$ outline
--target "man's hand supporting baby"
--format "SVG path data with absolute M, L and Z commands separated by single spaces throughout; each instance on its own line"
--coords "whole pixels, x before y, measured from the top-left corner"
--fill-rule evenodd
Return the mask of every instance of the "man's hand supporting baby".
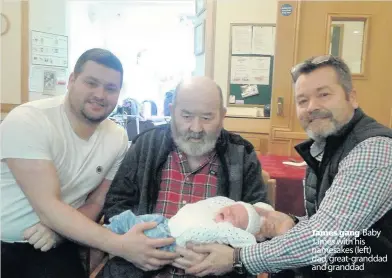
M 228 246 L 219 244 L 204 244 L 202 245 L 188 246 L 195 252 L 208 252 L 203 261 L 186 269 L 186 274 L 202 277 L 209 275 L 220 275 L 232 271 L 233 267 L 233 249 Z M 264 206 L 254 206 L 258 213 L 263 219 L 260 231 L 255 235 L 257 239 L 273 238 L 273 237 L 281 235 L 285 233 L 292 228 L 295 224 L 289 216 L 285 214 Z
M 173 266 L 182 269 L 186 269 L 194 266 L 202 262 L 209 254 L 207 253 L 199 253 L 191 249 L 192 245 L 193 244 L 189 243 L 188 243 L 186 248 L 178 246 L 176 246 L 176 253 L 178 256 L 174 261 Z

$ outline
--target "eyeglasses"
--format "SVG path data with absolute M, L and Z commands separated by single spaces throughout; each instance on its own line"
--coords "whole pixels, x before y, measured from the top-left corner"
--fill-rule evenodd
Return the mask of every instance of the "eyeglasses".
M 342 61 L 338 58 L 331 55 L 324 55 L 322 56 L 318 56 L 312 59 L 298 64 L 294 66 L 291 70 L 291 75 L 294 81 L 296 81 L 299 76 L 299 72 L 300 73 L 304 72 L 305 67 L 306 68 L 310 71 L 314 70 L 322 65 L 334 65 L 334 66 L 339 68 L 345 72 L 347 71 L 344 67 L 344 62 Z

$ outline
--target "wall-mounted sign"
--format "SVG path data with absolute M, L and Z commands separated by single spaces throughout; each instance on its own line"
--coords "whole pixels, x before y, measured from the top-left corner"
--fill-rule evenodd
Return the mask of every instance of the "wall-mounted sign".
M 281 14 L 284 16 L 288 16 L 292 14 L 293 8 L 290 4 L 283 4 L 281 7 Z

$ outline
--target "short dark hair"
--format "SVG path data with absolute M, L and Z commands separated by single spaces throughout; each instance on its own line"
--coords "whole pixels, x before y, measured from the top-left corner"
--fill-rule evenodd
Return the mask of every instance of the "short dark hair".
M 111 69 L 120 72 L 121 76 L 121 81 L 120 85 L 122 88 L 123 80 L 123 67 L 121 62 L 118 57 L 111 52 L 105 49 L 98 48 L 94 48 L 86 51 L 79 57 L 76 63 L 73 71 L 76 78 L 83 70 L 84 66 L 88 61 L 92 61 Z
M 297 65 L 292 68 L 291 73 L 294 84 L 302 74 L 308 74 L 319 68 L 326 67 L 332 67 L 335 71 L 338 77 L 338 81 L 344 90 L 347 96 L 351 92 L 353 88 L 352 81 L 352 77 L 351 72 L 348 66 L 344 61 L 344 60 L 339 57 L 334 56 L 330 55 L 326 55 L 322 56 L 318 56 L 312 57 Z
M 178 93 L 182 86 L 184 82 L 185 81 L 180 81 L 173 92 L 172 98 L 172 102 L 171 102 L 173 106 L 175 106 Z M 223 94 L 221 87 L 217 84 L 216 83 L 216 87 L 217 87 L 220 99 L 220 103 L 221 109 L 224 109 Z

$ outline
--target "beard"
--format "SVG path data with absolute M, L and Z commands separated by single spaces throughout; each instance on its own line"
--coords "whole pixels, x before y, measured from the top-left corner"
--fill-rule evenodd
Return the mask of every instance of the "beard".
M 100 123 L 107 118 L 114 109 L 108 109 L 109 105 L 107 101 L 103 100 L 93 96 L 91 96 L 85 99 L 77 98 L 76 95 L 83 95 L 83 93 L 79 94 L 79 92 L 73 84 L 68 90 L 68 98 L 69 106 L 74 115 L 76 115 L 79 119 L 84 120 L 87 124 L 91 124 L 96 125 Z M 100 105 L 102 108 L 102 112 L 96 115 L 93 111 L 89 111 L 86 106 L 90 104 Z
M 78 104 L 73 102 L 72 98 L 70 93 L 70 106 L 74 113 L 78 114 L 88 123 L 93 124 L 95 125 L 100 123 L 106 119 L 114 109 L 115 108 L 107 110 L 109 105 L 106 101 L 96 98 L 97 97 L 91 97 L 83 101 L 83 103 L 79 104 L 80 106 L 78 107 Z M 88 110 L 86 106 L 88 105 L 91 104 L 100 105 L 102 108 L 102 112 L 98 114 L 93 113 L 93 112 Z
M 211 132 L 207 133 L 203 131 L 201 132 L 194 132 L 190 131 L 180 132 L 177 128 L 176 124 L 172 118 L 171 126 L 172 132 L 172 136 L 175 143 L 182 152 L 189 156 L 199 157 L 207 154 L 211 152 L 215 148 L 216 142 L 219 136 L 220 132 L 220 128 L 215 132 Z M 197 139 L 200 141 L 195 142 L 191 139 Z
M 307 119 L 303 119 L 301 122 L 306 132 L 310 138 L 317 142 L 324 141 L 328 137 L 337 133 L 344 125 L 344 124 L 338 122 L 333 116 L 332 112 L 327 110 L 321 111 L 316 110 L 311 113 Z
M 81 114 L 84 118 L 87 121 L 94 124 L 98 124 L 103 121 L 108 117 L 110 113 L 105 113 L 101 115 L 92 115 L 86 111 L 85 106 L 83 106 L 80 111 Z

